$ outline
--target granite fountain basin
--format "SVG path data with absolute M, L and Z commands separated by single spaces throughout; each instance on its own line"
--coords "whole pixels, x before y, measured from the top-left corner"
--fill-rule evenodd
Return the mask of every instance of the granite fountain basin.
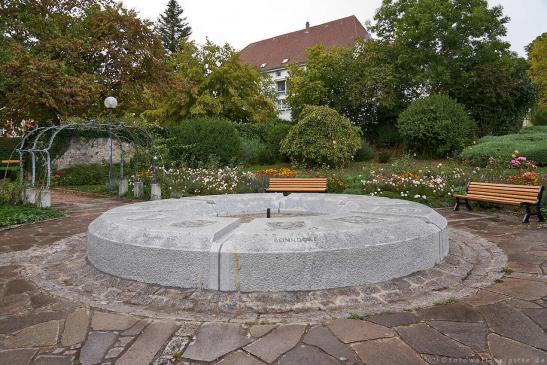
M 335 194 L 234 194 L 153 201 L 127 205 L 107 211 L 90 224 L 88 230 L 88 259 L 99 270 L 122 278 L 173 287 L 249 292 L 314 290 L 353 286 L 390 280 L 430 268 L 441 262 L 448 253 L 447 221 L 439 214 L 425 205 L 407 201 L 370 196 Z M 271 210 L 271 218 L 266 217 L 267 208 Z

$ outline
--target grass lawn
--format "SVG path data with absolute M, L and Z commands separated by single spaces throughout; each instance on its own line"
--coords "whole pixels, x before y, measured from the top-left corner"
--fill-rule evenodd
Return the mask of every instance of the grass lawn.
M 49 208 L 41 208 L 31 205 L 21 205 L 19 204 L 15 205 L 7 204 L 0 206 L 0 227 L 5 227 L 19 224 L 30 223 L 47 219 L 60 217 L 64 216 L 64 212 Z
M 70 190 L 78 191 L 97 195 L 106 196 L 113 196 L 117 195 L 117 191 L 115 190 L 107 189 L 109 188 L 105 184 L 102 184 L 98 185 L 90 185 L 68 186 L 60 186 L 60 188 Z

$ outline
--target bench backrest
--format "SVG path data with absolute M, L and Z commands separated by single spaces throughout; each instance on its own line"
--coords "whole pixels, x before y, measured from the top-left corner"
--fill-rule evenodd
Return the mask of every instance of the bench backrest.
M 539 201 L 542 188 L 541 186 L 520 185 L 502 184 L 471 182 L 468 184 L 467 194 L 469 195 L 486 196 L 484 197 L 515 199 L 520 200 L 523 202 L 535 204 Z
M 19 164 L 20 161 L 18 160 L 1 160 L 1 163 L 4 164 Z
M 268 191 L 287 192 L 325 192 L 327 188 L 327 178 L 269 178 L 269 184 Z

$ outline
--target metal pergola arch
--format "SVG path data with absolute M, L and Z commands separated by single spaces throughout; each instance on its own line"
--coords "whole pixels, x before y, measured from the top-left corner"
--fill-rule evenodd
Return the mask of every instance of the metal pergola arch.
M 59 125 L 55 126 L 40 127 L 30 131 L 24 135 L 16 151 L 19 155 L 20 178 L 23 183 L 24 167 L 24 154 L 28 152 L 31 156 L 31 184 L 34 188 L 36 181 L 36 158 L 38 153 L 45 154 L 45 167 L 47 172 L 46 185 L 44 190 L 48 190 L 51 182 L 51 156 L 50 151 L 54 144 L 55 139 L 63 130 L 86 131 L 94 131 L 107 132 L 110 138 L 109 171 L 109 183 L 112 183 L 112 157 L 113 151 L 112 147 L 113 139 L 116 139 L 121 151 L 120 166 L 120 178 L 123 179 L 124 150 L 123 146 L 123 142 L 135 143 L 144 142 L 150 147 L 152 155 L 152 183 L 156 184 L 156 168 L 155 163 L 157 150 L 154 145 L 154 139 L 147 129 L 133 126 L 129 126 L 122 124 L 101 124 L 94 121 L 84 123 Z M 49 138 L 43 136 L 48 136 L 48 132 L 52 132 Z M 128 134 L 134 138 L 127 138 Z

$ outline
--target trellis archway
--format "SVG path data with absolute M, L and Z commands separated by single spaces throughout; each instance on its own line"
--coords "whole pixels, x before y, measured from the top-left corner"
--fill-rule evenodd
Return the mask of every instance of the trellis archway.
M 74 133 L 90 131 L 101 132 L 108 136 L 110 140 L 109 157 L 109 184 L 113 183 L 113 145 L 115 140 L 121 150 L 120 163 L 120 180 L 124 179 L 124 159 L 125 151 L 123 145 L 125 143 L 131 143 L 144 147 L 150 152 L 151 156 L 152 184 L 157 184 L 156 164 L 157 154 L 152 133 L 147 129 L 142 127 L 130 126 L 123 124 L 101 124 L 92 120 L 84 123 L 68 124 L 44 127 L 40 127 L 30 131 L 25 134 L 16 150 L 19 156 L 19 166 L 21 183 L 23 182 L 25 170 L 24 158 L 30 155 L 30 182 L 32 188 L 36 186 L 38 157 L 43 155 L 44 166 L 46 174 L 44 183 L 42 190 L 49 190 L 51 183 L 51 178 L 52 170 L 51 166 L 52 160 L 52 150 L 56 140 L 63 131 L 70 131 Z

